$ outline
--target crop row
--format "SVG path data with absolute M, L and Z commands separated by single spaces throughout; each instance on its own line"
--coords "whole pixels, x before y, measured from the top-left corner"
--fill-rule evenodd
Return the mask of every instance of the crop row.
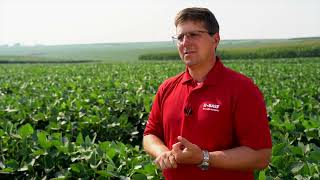
M 298 44 L 282 44 L 262 45 L 254 47 L 251 46 L 247 47 L 241 47 L 243 46 L 229 48 L 231 47 L 219 48 L 217 50 L 217 54 L 223 59 L 254 59 L 261 58 L 265 59 L 282 58 L 286 58 L 309 57 L 320 57 L 320 41 L 311 41 L 307 42 Z M 140 60 L 179 60 L 180 58 L 178 53 L 175 49 L 171 51 L 158 52 L 142 54 L 137 58 Z
M 20 178 L 24 177 L 49 178 L 96 178 L 107 179 L 124 178 L 130 179 L 162 178 L 149 157 L 141 149 L 141 143 L 143 131 L 157 87 L 163 80 L 184 70 L 184 66 L 176 62 L 156 62 L 152 63 L 110 64 L 38 65 L 0 65 L 0 176 Z M 226 65 L 251 77 L 260 88 L 264 94 L 269 114 L 271 118 L 270 124 L 273 142 L 273 152 L 272 161 L 269 167 L 263 171 L 255 172 L 258 179 L 284 179 L 319 178 L 320 150 L 320 58 L 284 60 L 271 63 L 262 60 L 258 61 L 238 61 L 226 62 Z

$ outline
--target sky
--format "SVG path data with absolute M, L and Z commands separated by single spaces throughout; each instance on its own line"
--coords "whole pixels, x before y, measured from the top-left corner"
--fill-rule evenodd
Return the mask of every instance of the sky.
M 125 42 L 140 42 L 163 41 L 170 41 L 173 34 L 175 34 L 174 17 L 181 10 L 187 7 L 205 7 L 211 10 L 218 20 L 220 27 L 220 35 L 222 40 L 231 39 L 271 39 L 320 36 L 320 0 L 314 0 L 197 0 L 95 0 L 0 0 L 0 44 L 12 44 L 19 43 L 25 45 L 36 45 L 41 44 L 45 45 L 68 44 L 104 43 Z

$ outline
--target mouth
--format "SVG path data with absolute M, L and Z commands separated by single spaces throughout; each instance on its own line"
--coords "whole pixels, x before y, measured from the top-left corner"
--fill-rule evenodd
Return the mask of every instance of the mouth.
M 189 55 L 195 53 L 197 51 L 191 50 L 185 50 L 183 51 L 184 55 Z

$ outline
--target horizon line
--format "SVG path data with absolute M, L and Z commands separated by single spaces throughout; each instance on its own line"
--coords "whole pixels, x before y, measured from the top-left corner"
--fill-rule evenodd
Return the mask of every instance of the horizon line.
M 35 46 L 61 46 L 66 45 L 64 46 L 81 45 L 94 45 L 113 44 L 131 44 L 148 43 L 152 43 L 171 42 L 171 40 L 161 40 L 157 41 L 141 41 L 115 42 L 98 42 L 78 43 L 71 43 L 45 44 L 46 43 L 42 44 L 38 43 L 39 44 L 26 44 L 18 42 L 7 44 L 0 44 L 0 46 L 14 47 L 18 47 Z M 236 39 L 224 39 L 220 40 L 220 42 L 225 41 L 246 41 L 265 40 L 290 40 L 309 39 L 320 39 L 320 36 L 301 36 L 301 37 L 281 38 L 248 38 L 240 39 L 242 38 Z

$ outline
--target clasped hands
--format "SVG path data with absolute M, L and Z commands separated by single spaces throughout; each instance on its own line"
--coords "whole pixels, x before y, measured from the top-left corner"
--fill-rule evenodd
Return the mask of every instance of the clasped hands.
M 203 158 L 202 151 L 199 146 L 195 145 L 190 142 L 185 138 L 178 136 L 177 140 L 179 141 L 172 146 L 172 150 L 161 153 L 155 160 L 155 163 L 161 170 L 171 168 L 177 168 L 179 163 L 180 164 L 201 164 Z

